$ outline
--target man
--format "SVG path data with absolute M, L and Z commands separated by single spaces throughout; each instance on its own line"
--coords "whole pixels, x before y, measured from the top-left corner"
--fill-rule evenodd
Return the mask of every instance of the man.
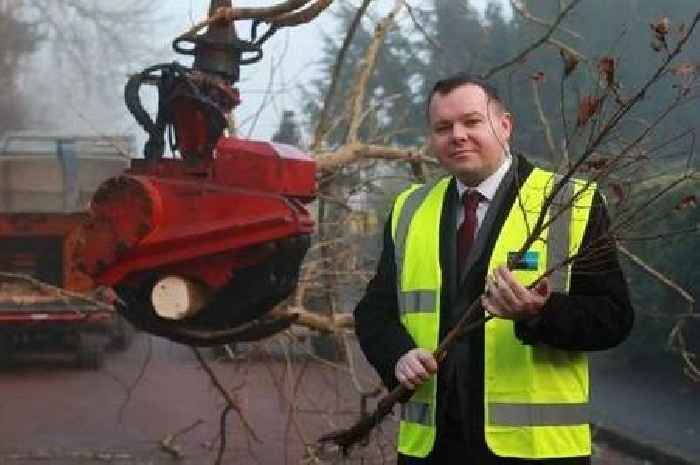
M 633 313 L 612 240 L 606 235 L 608 220 L 601 195 L 592 183 L 570 181 L 549 210 L 550 226 L 510 270 L 504 264 L 517 257 L 557 177 L 508 152 L 513 119 L 490 84 L 461 73 L 436 84 L 428 99 L 429 140 L 436 157 L 451 176 L 421 187 L 413 187 L 397 197 L 384 233 L 384 247 L 377 270 L 355 312 L 357 334 L 364 353 L 389 389 L 400 383 L 416 392 L 402 407 L 398 447 L 398 464 L 590 464 L 591 440 L 587 417 L 588 385 L 586 351 L 606 349 L 621 343 L 631 330 Z M 477 300 L 495 319 L 461 339 L 439 366 L 431 354 L 471 301 Z M 547 279 L 538 280 L 548 266 L 558 270 Z M 573 265 L 555 266 L 573 253 Z

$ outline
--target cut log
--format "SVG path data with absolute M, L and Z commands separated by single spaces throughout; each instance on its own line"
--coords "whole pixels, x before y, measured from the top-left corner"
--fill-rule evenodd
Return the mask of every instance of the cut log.
M 152 290 L 151 295 L 151 299 L 154 310 L 159 317 L 174 320 L 180 320 L 194 316 L 202 310 L 210 300 L 211 296 L 211 292 L 206 286 L 183 277 L 177 276 L 167 276 L 157 281 Z

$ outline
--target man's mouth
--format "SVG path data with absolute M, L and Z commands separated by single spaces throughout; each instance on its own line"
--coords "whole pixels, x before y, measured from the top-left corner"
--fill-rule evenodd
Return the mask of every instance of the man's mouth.
M 470 149 L 461 149 L 455 151 L 451 153 L 452 158 L 465 158 L 470 156 L 474 154 L 475 152 L 474 150 Z

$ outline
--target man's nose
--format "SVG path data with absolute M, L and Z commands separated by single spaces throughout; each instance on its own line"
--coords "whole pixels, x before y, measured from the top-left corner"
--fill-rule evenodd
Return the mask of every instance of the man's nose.
M 456 123 L 452 126 L 452 135 L 453 139 L 458 140 L 463 140 L 467 138 L 468 134 L 467 128 L 462 124 Z

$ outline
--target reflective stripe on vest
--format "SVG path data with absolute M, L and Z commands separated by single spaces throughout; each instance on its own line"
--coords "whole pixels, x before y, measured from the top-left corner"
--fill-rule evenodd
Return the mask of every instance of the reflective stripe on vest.
M 561 261 L 569 256 L 569 241 L 571 233 L 571 225 L 572 209 L 567 207 L 570 206 L 574 196 L 574 185 L 571 183 L 566 183 L 555 197 L 550 208 L 550 219 L 553 215 L 557 215 L 549 226 L 547 249 L 547 262 L 549 266 Z M 568 289 L 568 279 L 570 267 L 559 267 L 548 278 L 552 291 L 557 292 L 566 292 Z M 557 183 L 561 179 L 561 175 L 556 175 L 551 178 Z
M 418 290 L 414 291 L 399 291 L 398 296 L 400 314 L 415 313 L 434 313 L 436 310 L 437 296 L 435 290 Z
M 523 427 L 567 425 L 575 425 L 588 424 L 590 415 L 588 403 L 576 404 L 518 404 L 490 403 L 489 408 L 489 424 L 500 426 L 510 426 Z
M 432 407 L 432 404 L 427 402 L 421 402 L 409 401 L 401 405 L 401 420 L 406 422 L 417 423 L 429 427 L 434 425 L 434 416 L 431 411 Z
M 565 457 L 590 454 L 590 434 L 587 423 L 588 379 L 586 357 L 578 352 L 559 351 L 545 346 L 527 346 L 515 339 L 511 321 L 497 319 L 487 323 L 485 343 L 485 429 L 487 442 L 497 455 L 527 458 Z M 397 197 L 392 217 L 392 231 L 395 248 L 398 282 L 397 289 L 402 322 L 419 346 L 433 351 L 437 344 L 440 304 L 441 271 L 439 260 L 439 225 L 448 179 L 444 178 L 430 185 L 411 188 Z M 594 186 L 573 180 L 559 194 L 550 207 L 548 218 L 557 216 L 531 250 L 538 261 L 536 270 L 516 270 L 513 275 L 524 284 L 529 284 L 546 270 L 547 264 L 559 264 L 578 250 L 588 219 Z M 489 264 L 489 270 L 506 263 L 508 252 L 518 251 L 556 180 L 552 173 L 535 168 L 524 184 L 497 239 Z M 435 377 L 419 388 L 409 402 L 402 406 L 398 449 L 402 454 L 424 458 L 432 449 L 435 438 Z M 548 277 L 553 289 L 566 293 L 570 280 L 570 266 L 565 266 Z M 524 374 L 529 372 L 534 376 L 529 379 Z

